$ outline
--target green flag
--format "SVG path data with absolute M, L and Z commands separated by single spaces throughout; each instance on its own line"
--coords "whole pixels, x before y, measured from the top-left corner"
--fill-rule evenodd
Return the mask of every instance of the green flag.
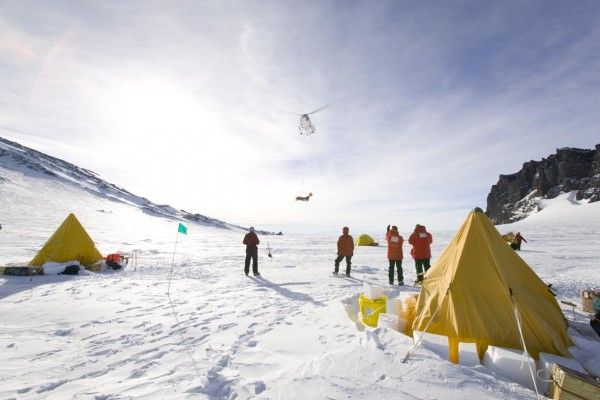
M 187 227 L 180 223 L 179 222 L 178 231 L 178 232 L 183 234 L 187 234 Z

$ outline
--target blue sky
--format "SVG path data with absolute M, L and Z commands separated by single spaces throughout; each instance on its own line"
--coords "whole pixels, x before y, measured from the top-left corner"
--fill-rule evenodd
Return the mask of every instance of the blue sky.
M 376 232 L 392 222 L 405 231 L 419 222 L 433 229 L 455 229 L 473 206 L 485 206 L 487 193 L 501 174 L 516 172 L 524 162 L 548 156 L 561 146 L 592 148 L 600 139 L 600 3 L 592 1 L 467 2 L 349 1 L 214 1 L 125 1 L 0 1 L 0 135 L 93 170 L 107 180 L 154 201 L 236 223 L 286 231 L 332 231 L 348 224 L 354 231 Z M 326 104 L 329 108 L 311 116 L 318 132 L 309 138 L 297 134 L 297 117 L 284 112 L 307 112 Z M 314 192 L 310 203 L 295 203 L 294 196 Z

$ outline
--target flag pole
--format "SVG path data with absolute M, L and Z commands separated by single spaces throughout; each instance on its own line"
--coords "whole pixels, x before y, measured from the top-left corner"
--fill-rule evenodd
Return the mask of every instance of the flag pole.
M 171 278 L 172 276 L 174 265 L 174 261 L 177 244 L 178 241 L 179 229 L 178 229 L 172 258 L 172 262 L 169 277 L 167 294 L 169 295 L 170 291 Z

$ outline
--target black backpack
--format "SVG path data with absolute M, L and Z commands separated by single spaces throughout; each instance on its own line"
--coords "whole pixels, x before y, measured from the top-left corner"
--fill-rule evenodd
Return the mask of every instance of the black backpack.
M 65 270 L 60 274 L 71 275 L 77 275 L 80 269 L 80 266 L 78 265 L 70 265 L 65 268 Z

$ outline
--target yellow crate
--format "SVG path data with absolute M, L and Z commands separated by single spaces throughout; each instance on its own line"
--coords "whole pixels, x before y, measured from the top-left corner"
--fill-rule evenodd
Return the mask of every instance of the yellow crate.
M 590 376 L 554 363 L 552 374 L 552 381 L 549 388 L 549 395 L 552 400 L 596 400 L 600 399 L 600 383 Z

